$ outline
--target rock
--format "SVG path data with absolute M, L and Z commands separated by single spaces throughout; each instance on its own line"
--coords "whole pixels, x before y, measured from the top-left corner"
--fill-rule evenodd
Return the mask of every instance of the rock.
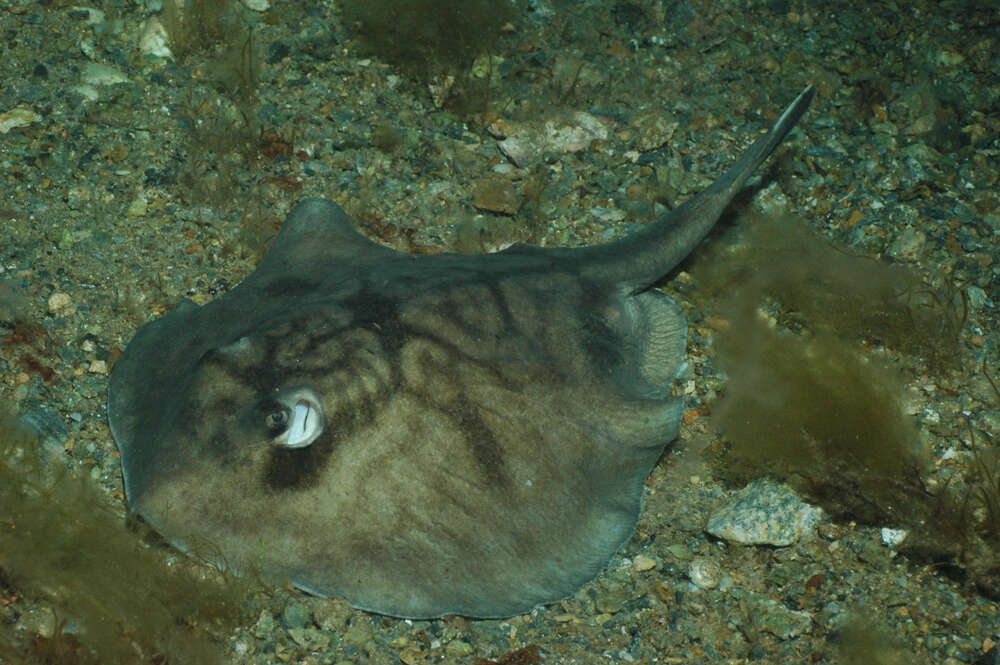
M 319 651 L 327 648 L 331 644 L 331 640 L 330 636 L 318 630 L 311 628 L 290 628 L 288 633 L 292 640 L 300 646 L 310 651 Z
M 362 646 L 373 638 L 373 634 L 370 621 L 367 616 L 359 616 L 343 635 L 343 643 L 355 646 Z
M 318 626 L 323 630 L 341 634 L 345 630 L 348 621 L 353 614 L 353 610 L 347 601 L 337 598 L 328 599 L 312 599 L 312 613 Z
M 7 134 L 12 128 L 27 126 L 42 119 L 40 115 L 27 108 L 18 107 L 0 114 L 0 133 Z
M 111 85 L 129 81 L 128 77 L 121 71 L 111 66 L 99 63 L 87 63 L 84 67 L 82 77 L 82 84 L 92 86 Z
M 127 210 L 127 214 L 132 217 L 141 217 L 145 216 L 148 208 L 147 200 L 141 195 L 134 199 Z
M 405 665 L 417 665 L 424 662 L 427 654 L 423 650 L 416 646 L 409 646 L 402 650 L 399 655 L 399 660 Z
M 702 557 L 698 557 L 691 561 L 688 568 L 688 575 L 692 583 L 697 587 L 704 590 L 715 588 L 719 584 L 721 573 L 719 566 L 712 560 Z
M 881 537 L 883 544 L 891 548 L 894 548 L 904 541 L 908 534 L 908 529 L 881 528 Z
M 473 652 L 473 648 L 471 644 L 465 641 L 456 639 L 448 643 L 445 647 L 445 653 L 452 658 L 461 658 L 467 656 Z
M 630 123 L 636 129 L 636 143 L 642 152 L 654 150 L 668 143 L 680 124 L 661 109 L 652 111 L 642 113 Z
M 744 544 L 765 544 L 777 546 L 786 546 L 797 542 L 802 535 L 811 532 L 822 517 L 822 510 L 802 502 L 791 489 L 784 485 L 766 478 L 755 480 L 737 493 L 733 499 L 710 516 L 706 530 L 710 534 L 728 541 Z
M 518 168 L 527 168 L 541 160 L 543 153 L 559 154 L 569 152 L 578 152 L 589 148 L 593 141 L 607 139 L 609 132 L 607 122 L 599 117 L 583 112 L 577 112 L 566 122 L 549 121 L 543 124 L 533 123 L 504 123 L 502 134 L 507 137 L 497 144 L 500 151 Z
M 513 164 L 519 168 L 526 168 L 535 162 L 538 156 L 536 152 L 534 144 L 524 138 L 519 138 L 508 136 L 498 143 L 498 148 L 503 155 Z
M 272 634 L 276 627 L 273 616 L 266 610 L 262 610 L 252 630 L 254 636 L 262 640 L 271 638 Z
M 71 298 L 68 294 L 60 292 L 54 292 L 48 299 L 48 308 L 50 313 L 60 316 L 71 314 L 75 308 Z
M 654 569 L 657 565 L 657 560 L 642 554 L 635 556 L 632 562 L 633 569 L 639 572 L 642 572 Z
M 479 209 L 506 215 L 514 215 L 518 210 L 521 203 L 521 196 L 511 181 L 499 176 L 492 175 L 481 179 L 473 184 L 472 191 L 475 206 Z
M 926 235 L 922 232 L 912 228 L 906 228 L 890 245 L 886 253 L 895 258 L 908 260 L 912 261 L 918 259 L 926 243 Z
M 150 61 L 171 59 L 174 57 L 169 45 L 169 39 L 166 30 L 157 17 L 153 16 L 146 21 L 139 39 L 138 46 L 139 52 Z
M 608 135 L 608 129 L 605 121 L 596 116 L 583 112 L 576 112 L 572 118 L 573 124 L 557 126 L 553 123 L 547 123 L 545 127 L 548 141 L 552 148 L 572 153 L 588 149 L 593 141 L 606 139 Z
M 596 608 L 601 612 L 609 614 L 614 614 L 621 610 L 624 606 L 631 598 L 631 592 L 623 585 L 613 583 L 599 588 L 596 595 L 595 602 Z
M 595 206 L 588 211 L 594 218 L 603 223 L 609 224 L 622 221 L 627 219 L 626 212 L 618 208 L 611 208 L 599 206 Z M 612 238 L 608 238 L 610 241 Z
M 770 633 L 781 639 L 791 639 L 811 630 L 812 617 L 808 612 L 790 610 L 773 599 L 767 598 L 759 606 L 755 621 L 758 628 L 762 631 Z
M 292 628 L 303 628 L 308 624 L 312 623 L 313 619 L 311 610 L 304 603 L 294 602 L 286 606 L 283 612 L 283 619 L 287 627 Z
M 455 80 L 454 75 L 447 75 L 445 76 L 436 76 L 428 82 L 428 88 L 436 108 L 442 108 L 447 100 Z

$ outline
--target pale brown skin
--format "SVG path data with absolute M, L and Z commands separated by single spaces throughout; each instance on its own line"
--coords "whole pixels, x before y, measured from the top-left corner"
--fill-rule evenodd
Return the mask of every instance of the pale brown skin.
M 637 234 L 607 245 L 581 249 L 516 247 L 486 256 L 409 256 L 378 245 L 360 235 L 340 208 L 324 198 L 301 201 L 257 270 L 231 292 L 202 308 L 188 302 L 140 330 L 113 371 L 109 403 L 110 424 L 121 451 L 126 490 L 132 509 L 176 544 L 259 565 L 269 577 L 285 577 L 314 594 L 344 596 L 358 608 L 396 616 L 426 619 L 452 613 L 480 617 L 508 616 L 569 595 L 595 576 L 635 529 L 645 478 L 679 427 L 682 403 L 669 394 L 685 353 L 686 317 L 669 298 L 652 289 L 702 239 L 737 192 L 804 113 L 813 95 L 811 86 L 796 99 L 768 135 L 763 136 L 711 187 Z

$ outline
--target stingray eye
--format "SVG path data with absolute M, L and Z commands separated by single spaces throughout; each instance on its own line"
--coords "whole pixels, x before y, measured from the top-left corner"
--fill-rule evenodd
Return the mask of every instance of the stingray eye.
M 287 410 L 283 409 L 279 409 L 268 413 L 265 417 L 265 425 L 269 433 L 273 435 L 279 434 L 285 430 L 289 421 L 289 416 Z
M 273 445 L 285 448 L 303 448 L 313 443 L 324 431 L 326 423 L 318 397 L 314 391 L 305 388 L 285 392 L 274 397 L 275 407 L 266 412 L 264 422 Z

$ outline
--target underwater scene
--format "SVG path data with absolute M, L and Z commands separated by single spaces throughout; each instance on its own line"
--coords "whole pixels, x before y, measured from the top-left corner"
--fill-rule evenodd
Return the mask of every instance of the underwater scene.
M 833 1 L 295 0 L 10 0 L 4 5 L 0 127 L 0 664 L 542 665 L 775 663 L 997 665 L 1000 657 L 1000 6 L 991 0 L 897 3 Z

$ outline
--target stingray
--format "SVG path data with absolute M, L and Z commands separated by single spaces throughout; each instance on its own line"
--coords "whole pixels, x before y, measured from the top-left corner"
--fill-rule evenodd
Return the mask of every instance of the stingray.
M 176 546 L 257 566 L 268 579 L 285 579 L 315 595 L 344 597 L 356 608 L 399 617 L 504 617 L 567 597 L 594 578 L 636 529 L 646 478 L 679 428 L 684 402 L 671 391 L 685 365 L 686 317 L 676 303 L 654 288 L 700 242 L 733 198 L 804 113 L 814 93 L 810 85 L 714 184 L 650 225 L 609 244 L 576 248 L 542 248 L 519 245 L 491 255 L 408 255 L 364 238 L 341 208 L 328 199 L 311 198 L 296 205 L 258 268 L 230 292 L 203 307 L 187 301 L 139 330 L 112 371 L 108 417 L 121 454 L 126 495 L 131 509 Z

